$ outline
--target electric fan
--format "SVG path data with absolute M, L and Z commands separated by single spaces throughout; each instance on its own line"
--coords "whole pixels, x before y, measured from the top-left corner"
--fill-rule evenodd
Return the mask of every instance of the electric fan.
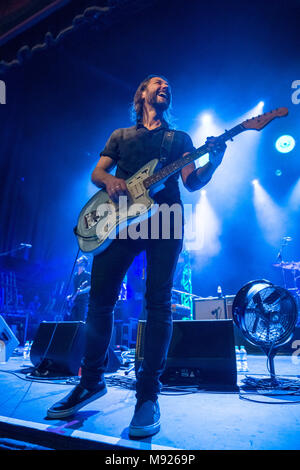
M 240 329 L 244 336 L 251 344 L 259 346 L 268 357 L 271 380 L 271 384 L 275 385 L 278 383 L 275 377 L 274 358 L 279 348 L 291 340 L 295 329 L 298 315 L 296 301 L 289 291 L 281 287 L 274 285 L 269 281 L 265 280 L 256 280 L 248 283 L 239 290 L 234 300 L 232 310 L 233 319 L 235 323 Z

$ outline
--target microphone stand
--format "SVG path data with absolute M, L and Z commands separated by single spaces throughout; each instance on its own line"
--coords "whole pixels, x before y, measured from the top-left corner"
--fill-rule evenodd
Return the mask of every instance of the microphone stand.
M 287 285 L 286 278 L 283 266 L 283 247 L 287 246 L 288 242 L 292 240 L 291 239 L 290 237 L 284 237 L 282 240 L 281 244 L 280 249 L 277 256 L 276 261 L 277 262 L 279 261 L 281 265 L 281 269 L 282 273 L 284 287 L 287 288 Z

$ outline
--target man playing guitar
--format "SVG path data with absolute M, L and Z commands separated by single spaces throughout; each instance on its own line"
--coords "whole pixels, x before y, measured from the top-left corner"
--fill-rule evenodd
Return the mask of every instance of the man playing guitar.
M 88 263 L 88 259 L 86 256 L 82 256 L 76 261 L 77 268 L 77 272 L 74 276 L 73 281 L 73 293 L 67 296 L 68 308 L 69 312 L 64 320 L 75 321 L 85 321 L 86 317 L 88 302 L 91 280 L 91 274 L 88 272 L 86 270 Z
M 170 235 L 167 239 L 161 236 L 161 230 L 158 238 L 136 239 L 117 236 L 105 250 L 94 257 L 91 278 L 91 285 L 89 305 L 86 323 L 86 347 L 82 365 L 82 375 L 80 383 L 62 400 L 52 406 L 48 411 L 48 418 L 60 418 L 69 416 L 90 402 L 103 395 L 107 392 L 104 376 L 108 360 L 108 350 L 113 328 L 113 310 L 119 294 L 122 281 L 135 256 L 142 251 L 146 251 L 147 269 L 146 294 L 147 324 L 145 332 L 144 359 L 137 375 L 136 388 L 137 403 L 129 429 L 129 436 L 142 437 L 154 434 L 160 430 L 160 412 L 158 402 L 158 395 L 161 388 L 160 377 L 164 369 L 172 333 L 171 292 L 173 283 L 173 277 L 183 241 L 183 232 L 180 238 L 174 236 L 175 222 L 171 220 Z M 128 195 L 126 179 L 130 177 L 151 159 L 160 155 L 164 135 L 170 130 L 168 122 L 168 110 L 171 104 L 171 89 L 168 81 L 161 76 L 150 75 L 140 84 L 135 94 L 133 108 L 135 116 L 135 125 L 128 128 L 115 130 L 110 137 L 92 174 L 92 181 L 97 187 L 105 189 L 113 202 L 118 203 L 119 197 Z M 184 185 L 189 191 L 199 190 L 208 182 L 221 162 L 225 151 L 226 144 L 210 137 L 207 141 L 210 159 L 205 166 L 197 169 L 193 162 L 181 169 L 181 178 Z M 195 150 L 191 138 L 184 131 L 172 130 L 173 140 L 166 160 L 167 164 Z M 179 205 L 183 208 L 180 196 L 177 173 L 169 177 L 165 182 L 165 187 L 156 194 L 153 198 L 157 204 Z M 116 166 L 115 176 L 109 173 Z

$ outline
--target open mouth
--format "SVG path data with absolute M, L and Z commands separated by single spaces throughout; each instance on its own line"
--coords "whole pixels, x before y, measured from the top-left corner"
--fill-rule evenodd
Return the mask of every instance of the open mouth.
M 167 100 L 169 99 L 169 94 L 165 92 L 159 92 L 158 95 L 159 96 Z

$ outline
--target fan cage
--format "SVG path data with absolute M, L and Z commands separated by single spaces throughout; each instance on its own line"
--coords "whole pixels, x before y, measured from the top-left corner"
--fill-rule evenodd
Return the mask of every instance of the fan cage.
M 297 306 L 294 298 L 289 291 L 281 287 L 273 285 L 270 281 L 262 280 L 252 281 L 242 288 L 235 297 L 233 305 L 233 318 L 236 324 L 241 330 L 246 339 L 252 344 L 259 346 L 265 349 L 273 349 L 283 345 L 289 341 L 293 334 L 297 320 Z

